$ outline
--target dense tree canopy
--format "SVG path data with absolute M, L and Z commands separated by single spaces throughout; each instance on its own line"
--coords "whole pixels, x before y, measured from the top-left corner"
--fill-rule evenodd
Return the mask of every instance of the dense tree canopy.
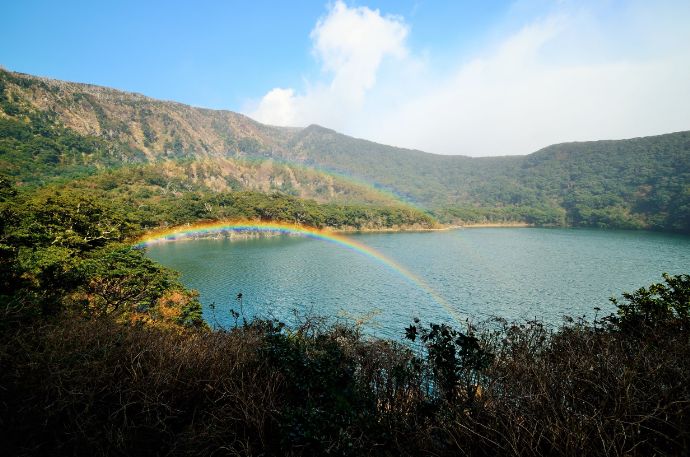
M 81 191 L 58 190 L 50 188 L 28 195 L 19 194 L 10 187 L 3 184 L 0 200 L 0 211 L 4 215 L 0 233 L 0 261 L 2 269 L 0 296 L 6 302 L 42 315 L 71 314 L 129 320 L 147 320 L 163 324 L 181 323 L 191 326 L 202 326 L 200 305 L 192 292 L 186 291 L 177 280 L 177 274 L 156 264 L 145 256 L 143 252 L 132 248 L 126 241 L 142 230 L 138 223 L 107 201 L 96 198 Z M 176 308 L 174 312 L 162 313 L 161 306 Z M 170 302 L 172 296 L 177 297 L 177 303 Z

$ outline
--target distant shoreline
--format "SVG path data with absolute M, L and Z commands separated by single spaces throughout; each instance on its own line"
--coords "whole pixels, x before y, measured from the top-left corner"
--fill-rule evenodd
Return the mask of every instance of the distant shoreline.
M 526 228 L 535 227 L 534 224 L 523 222 L 487 222 L 485 223 L 474 223 L 446 225 L 440 225 L 436 227 L 429 228 L 410 226 L 382 228 L 352 229 L 345 229 L 327 228 L 327 230 L 337 233 L 347 234 L 350 233 L 391 233 L 414 232 L 423 232 L 446 231 L 459 229 L 476 228 Z
M 523 222 L 500 222 L 494 223 L 489 222 L 485 223 L 471 223 L 462 225 L 454 226 L 454 228 L 523 228 L 534 227 L 534 224 L 527 223 Z
M 353 228 L 355 227 L 342 228 L 324 227 L 322 230 L 329 233 L 345 235 L 373 233 L 403 233 L 438 232 L 462 229 L 483 228 L 522 228 L 533 227 L 533 224 L 515 222 L 505 223 L 474 223 L 462 225 L 441 225 L 434 227 L 424 227 L 415 225 L 407 226 L 372 228 Z M 258 231 L 256 232 L 245 232 L 241 233 L 231 232 L 195 234 L 191 236 L 183 236 L 168 240 L 168 242 L 177 241 L 186 241 L 204 239 L 219 239 L 242 240 L 280 236 L 284 234 L 280 233 L 263 232 Z M 155 230 L 147 232 L 148 235 L 156 231 Z

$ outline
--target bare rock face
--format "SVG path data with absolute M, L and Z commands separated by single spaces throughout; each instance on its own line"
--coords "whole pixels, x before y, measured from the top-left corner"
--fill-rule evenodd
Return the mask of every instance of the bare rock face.
M 238 113 L 197 108 L 175 102 L 161 101 L 141 95 L 93 85 L 67 82 L 2 71 L 5 75 L 5 89 L 15 101 L 30 105 L 39 110 L 57 114 L 63 125 L 85 135 L 97 136 L 110 140 L 117 140 L 143 152 L 149 159 L 171 156 L 216 156 L 239 155 L 264 151 L 281 152 L 282 145 L 297 129 L 290 129 L 266 126 Z

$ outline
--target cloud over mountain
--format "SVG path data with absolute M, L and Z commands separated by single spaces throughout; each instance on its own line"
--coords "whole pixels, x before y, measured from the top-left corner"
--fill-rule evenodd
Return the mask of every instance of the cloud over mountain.
M 276 88 L 267 93 L 252 113 L 253 117 L 265 123 L 281 125 L 297 125 L 315 122 L 331 125 L 346 122 L 349 117 L 358 115 L 367 94 L 375 85 L 382 60 L 386 58 L 401 59 L 408 53 L 404 43 L 409 29 L 402 19 L 394 16 L 382 16 L 379 11 L 363 7 L 349 7 L 339 0 L 329 10 L 328 14 L 319 20 L 310 35 L 313 43 L 313 54 L 321 65 L 323 78 L 309 83 L 303 93 L 296 93 L 294 89 Z
M 315 122 L 350 134 L 390 144 L 449 154 L 488 155 L 527 153 L 554 142 L 573 139 L 621 138 L 687 129 L 690 124 L 690 49 L 684 44 L 690 42 L 690 5 L 670 2 L 616 4 L 612 13 L 596 2 L 560 2 L 525 19 L 508 17 L 501 33 L 470 53 L 457 53 L 443 69 L 409 46 L 406 39 L 415 29 L 402 17 L 388 16 L 366 7 L 351 7 L 338 0 L 318 22 L 311 33 L 313 54 L 321 66 L 320 74 L 306 78 L 303 88 L 274 88 L 247 111 L 249 115 L 269 124 L 304 126 Z

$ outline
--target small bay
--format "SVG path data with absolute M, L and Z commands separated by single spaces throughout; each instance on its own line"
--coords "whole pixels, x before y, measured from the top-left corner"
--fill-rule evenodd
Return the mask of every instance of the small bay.
M 216 327 L 234 325 L 230 310 L 244 313 L 245 317 L 270 316 L 293 323 L 295 314 L 350 318 L 370 317 L 365 328 L 368 333 L 398 339 L 415 316 L 426 322 L 456 322 L 468 318 L 475 322 L 497 316 L 512 320 L 539 319 L 556 326 L 565 315 L 594 317 L 594 307 L 601 308 L 600 315 L 615 311 L 608 298 L 661 280 L 662 272 L 677 274 L 690 272 L 690 236 L 638 231 L 615 231 L 571 229 L 513 228 L 475 228 L 433 232 L 353 234 L 351 238 L 379 252 L 394 264 L 411 273 L 414 280 L 371 257 L 322 240 L 283 236 L 243 240 L 205 239 L 164 243 L 148 247 L 148 255 L 162 264 L 178 271 L 185 286 L 198 290 L 207 322 Z

